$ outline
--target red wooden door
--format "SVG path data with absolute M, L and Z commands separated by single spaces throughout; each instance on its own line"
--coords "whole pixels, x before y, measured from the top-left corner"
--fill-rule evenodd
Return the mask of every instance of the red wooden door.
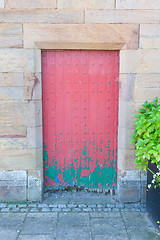
M 119 51 L 89 51 L 85 50 L 73 51 L 59 51 L 42 51 L 42 70 L 43 128 L 44 154 L 44 185 L 48 188 L 62 188 L 66 186 L 84 186 L 87 188 L 111 188 L 116 185 L 117 140 L 118 120 L 118 100 L 119 86 L 118 82 L 119 72 Z

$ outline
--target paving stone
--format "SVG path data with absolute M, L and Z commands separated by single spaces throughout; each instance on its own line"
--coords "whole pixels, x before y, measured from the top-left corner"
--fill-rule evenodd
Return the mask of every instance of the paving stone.
M 25 213 L 0 213 L 0 226 L 18 226 L 23 224 L 24 219 L 26 215 Z
M 13 207 L 12 212 L 16 212 L 15 213 L 20 211 L 20 209 L 18 208 L 14 208 Z
M 97 207 L 100 208 L 104 207 L 104 205 L 102 204 L 98 204 Z
M 48 207 L 48 204 L 40 203 L 42 204 L 38 204 L 37 207 L 40 208 L 44 208 Z
M 54 212 L 60 212 L 62 210 L 59 208 L 52 208 L 51 211 Z
M 128 212 L 124 213 L 122 213 L 122 216 L 124 220 L 126 226 L 133 226 L 138 227 L 147 225 L 146 219 L 146 215 L 139 212 L 133 212 L 132 214 Z
M 55 235 L 55 231 L 56 217 L 55 219 L 53 212 L 52 214 L 52 218 L 51 215 L 47 215 L 47 213 L 42 214 L 44 215 L 39 215 L 39 213 L 32 215 L 32 213 L 29 213 L 29 217 L 28 216 L 27 214 L 27 218 L 25 220 L 21 234 L 30 234 L 34 235 L 41 234 L 53 234 L 53 238 Z
M 56 204 L 49 204 L 49 207 L 56 208 L 59 206 Z
M 111 212 L 111 208 L 104 208 L 103 211 L 106 212 Z
M 118 212 L 121 211 L 117 208 L 113 208 L 112 211 L 114 212 Z
M 7 204 L 3 203 L 1 203 L 0 205 L 0 209 L 1 208 L 7 207 Z
M 27 207 L 27 204 L 18 204 L 19 209 L 20 208 L 24 208 Z
M 36 208 L 37 206 L 37 204 L 28 204 L 28 207 L 31 207 Z
M 52 210 L 50 208 L 46 207 L 47 208 L 42 208 L 41 211 L 44 212 L 50 212 Z
M 148 240 L 153 240 L 158 239 L 156 240 L 160 239 L 151 229 L 145 227 L 145 225 L 142 227 L 127 227 L 127 233 L 130 240 L 143 240 L 141 239 Z
M 7 240 L 5 239 L 17 240 L 17 238 L 19 234 L 20 229 L 19 226 L 4 226 L 6 227 L 0 226 L 0 240 Z
M 27 218 L 32 218 L 37 219 L 42 218 L 40 219 L 44 218 L 44 219 L 48 218 L 48 220 L 52 220 L 52 218 L 56 219 L 57 217 L 57 213 L 50 213 L 52 212 L 48 213 L 49 212 L 45 213 L 37 212 L 39 213 L 29 213 L 27 214 Z
M 52 235 L 20 235 L 19 240 L 53 240 Z
M 80 208 L 87 207 L 87 205 L 85 204 L 78 204 L 79 209 Z
M 96 208 L 98 206 L 95 204 L 88 204 L 88 207 L 91 208 Z
M 2 207 L 1 212 L 9 212 L 9 208 L 3 208 Z
M 8 204 L 8 208 L 16 208 L 18 206 L 15 204 Z
M 31 208 L 30 212 L 38 212 L 40 211 L 36 208 Z
M 92 212 L 93 211 L 92 208 L 88 208 L 90 207 L 86 208 L 83 208 L 83 211 L 86 212 Z
M 21 208 L 20 211 L 23 212 L 28 212 L 30 210 L 27 208 Z
M 119 209 L 124 208 L 124 204 L 118 204 L 114 207 L 121 208 Z
M 139 210 L 143 213 L 147 212 L 146 211 L 146 208 L 142 208 Z
M 71 211 L 76 212 L 81 212 L 82 211 L 81 208 L 73 208 L 73 210 Z
M 72 208 L 78 207 L 77 206 L 77 204 L 68 204 L 67 207 Z
M 116 206 L 117 205 L 111 204 L 107 204 L 107 207 L 112 208 Z
M 65 212 L 71 212 L 71 208 L 63 208 L 62 211 Z
M 97 208 L 96 211 L 101 212 L 103 211 L 103 208 Z
M 67 207 L 66 204 L 58 204 L 58 208 L 66 208 Z

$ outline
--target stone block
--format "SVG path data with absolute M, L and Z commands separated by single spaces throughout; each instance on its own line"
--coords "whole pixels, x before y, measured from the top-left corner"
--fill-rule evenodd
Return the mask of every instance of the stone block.
M 131 101 L 133 100 L 134 92 L 135 83 L 137 75 L 135 74 L 120 74 L 119 77 L 119 89 L 120 87 L 119 97 L 120 101 Z M 122 62 L 121 64 L 123 65 L 124 63 Z
M 143 49 L 160 49 L 160 43 L 159 45 L 160 41 L 160 35 L 159 37 L 157 36 L 153 37 L 140 37 L 140 48 Z
M 0 0 L 0 8 L 4 8 L 4 0 Z
M 0 122 L 0 138 L 25 138 L 27 135 L 26 127 L 18 126 L 19 127 L 8 126 L 4 126 L 5 124 L 3 122 L 3 117 L 0 118 L 2 118 Z M 8 122 L 6 122 L 6 125 L 8 125 Z
M 36 149 L 10 149 L 8 152 L 8 149 L 1 149 L 0 162 L 0 169 L 9 170 L 30 170 L 28 169 L 33 170 L 37 169 L 42 168 L 42 162 L 40 156 L 41 158 L 42 149 L 34 150 Z
M 140 181 L 141 179 L 141 171 L 137 169 L 135 170 L 120 170 L 119 168 L 118 172 L 118 176 L 119 182 L 123 182 L 127 181 L 131 182 L 129 181 Z
M 40 99 L 41 99 L 41 74 L 30 73 L 26 73 L 24 76 L 24 83 L 25 89 L 24 87 L 25 94 L 24 92 L 25 96 L 25 100 Z
M 146 196 L 147 186 L 147 182 L 146 181 L 142 181 L 141 184 L 141 201 L 142 203 L 146 203 Z
M 146 182 L 147 182 L 147 171 L 142 170 L 141 173 L 141 181 Z
M 150 74 L 146 73 L 148 74 L 143 73 L 145 74 L 141 73 L 143 74 L 138 74 L 135 82 L 135 89 L 142 88 L 159 88 L 160 84 L 160 74 Z
M 39 80 L 40 82 L 41 78 L 41 74 L 38 74 L 42 72 L 41 70 L 42 66 L 41 55 L 41 48 L 35 48 L 35 52 L 34 50 L 35 54 L 35 71 L 34 71 L 36 75 L 36 76 Z
M 24 26 L 24 48 L 34 48 L 35 44 L 42 49 L 103 49 L 122 49 L 120 48 L 138 49 L 138 35 L 139 29 L 137 24 L 124 24 L 126 25 L 118 24 L 109 25 L 105 24 L 98 24 L 100 25 L 94 24 L 62 24 L 33 24 L 26 23 Z M 68 43 L 68 38 L 70 40 Z
M 56 0 L 33 0 L 35 1 L 31 0 L 17 0 L 11 1 L 13 0 L 7 0 L 5 4 L 5 8 L 17 9 L 21 8 L 19 9 L 30 9 L 39 8 L 37 9 L 44 8 L 56 8 Z
M 141 24 L 140 27 L 140 36 L 147 37 L 147 36 L 150 37 L 155 37 L 155 36 L 159 37 L 160 35 L 160 24 Z
M 27 127 L 27 134 L 28 144 L 29 148 L 42 148 L 43 144 L 42 141 L 43 143 L 42 138 L 42 127 Z
M 0 138 L 0 148 L 3 149 L 25 149 L 27 146 L 27 139 L 25 138 Z
M 22 33 L 22 24 L 12 23 L 1 23 L 0 26 L 0 48 L 22 48 L 23 46 L 23 41 L 22 43 L 23 38 Z
M 159 73 L 160 51 L 160 50 L 139 50 L 135 51 L 131 50 L 121 50 L 120 53 L 120 73 Z M 132 58 L 132 62 L 131 60 Z
M 118 168 L 121 169 L 128 170 L 132 170 L 132 171 L 137 169 L 137 165 L 138 164 L 134 163 L 135 157 L 135 150 L 130 150 L 120 149 L 119 147 L 118 152 Z
M 146 100 L 149 101 L 153 101 L 153 100 L 156 96 L 160 96 L 160 88 L 135 88 L 135 102 L 141 102 L 139 103 L 143 102 L 143 104 Z
M 68 8 L 81 9 L 114 9 L 114 8 L 115 3 L 114 0 L 98 0 L 100 1 L 92 0 L 87 1 L 85 0 L 78 0 L 80 1 L 74 0 L 58 0 L 57 3 L 57 8 L 65 8 L 70 9 Z
M 0 63 L 1 61 L 0 68 L 0 72 L 34 72 L 34 51 L 30 49 L 0 49 Z
M 140 31 L 140 48 L 145 49 L 160 49 L 160 44 L 159 46 L 160 38 L 160 24 L 141 24 Z
M 40 126 L 42 125 L 42 105 L 41 101 L 35 100 L 37 101 L 1 101 L 0 104 L 0 117 L 1 115 L 0 122 L 0 126 L 7 127 L 18 127 L 18 128 L 22 126 L 24 127 L 29 126 L 27 127 Z
M 126 10 L 86 10 L 85 13 L 85 22 L 88 23 L 131 23 L 138 23 L 136 24 L 143 23 L 159 23 L 160 19 L 160 10 Z
M 43 183 L 42 172 L 40 170 L 34 171 L 36 170 L 32 171 L 34 170 L 30 171 L 28 171 L 28 201 L 37 201 L 41 202 L 42 200 L 42 189 Z
M 26 189 L 27 188 L 26 184 L 27 180 L 27 176 L 26 171 L 22 171 L 0 171 L 0 201 L 8 202 L 25 201 L 27 200 L 27 196 Z
M 118 132 L 118 146 L 120 149 L 124 149 L 128 150 L 132 148 L 129 147 L 131 146 L 130 143 L 131 138 L 130 135 L 131 134 L 133 133 L 133 129 L 129 129 L 124 127 L 119 127 Z
M 23 73 L 0 73 L 0 87 L 22 87 L 24 86 Z
M 137 73 L 138 70 L 139 60 L 140 51 L 139 50 L 135 51 L 131 50 L 121 50 L 120 53 L 120 74 L 123 73 Z
M 119 104 L 119 121 L 118 126 L 124 128 L 133 129 L 134 127 L 134 123 L 136 119 L 134 116 L 137 112 L 136 113 L 136 109 L 137 111 L 135 103 L 132 101 L 127 102 L 125 101 L 120 101 Z
M 160 61 L 160 50 L 140 50 L 140 55 L 138 67 L 138 72 L 141 73 L 160 73 L 159 63 Z
M 120 182 L 118 185 L 118 194 L 120 202 L 124 203 L 139 202 L 141 197 L 140 194 L 140 182 L 138 181 L 126 181 L 124 182 Z
M 84 23 L 84 11 L 82 10 L 70 10 L 66 9 L 62 10 L 48 9 L 32 9 L 28 8 L 30 9 L 6 9 L 0 10 L 0 22 L 5 22 L 9 23 L 13 22 L 20 23 L 66 23 Z
M 23 100 L 24 98 L 24 88 L 22 87 L 0 87 L 0 100 Z
M 160 1 L 158 0 L 139 0 L 141 1 L 133 0 L 116 0 L 116 9 L 149 9 L 147 10 L 156 9 L 160 9 Z

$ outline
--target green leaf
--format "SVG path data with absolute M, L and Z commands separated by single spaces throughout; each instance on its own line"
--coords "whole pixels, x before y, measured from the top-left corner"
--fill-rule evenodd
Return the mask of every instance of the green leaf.
M 132 139 L 130 142 L 130 144 L 137 142 L 136 141 L 136 139 Z
M 142 170 L 142 165 L 140 164 L 139 163 L 137 167 L 141 170 Z
M 131 139 L 132 138 L 135 138 L 135 135 L 134 134 L 130 134 Z
M 147 172 L 147 166 L 145 164 L 143 168 L 145 172 L 146 170 Z
M 134 161 L 135 163 L 139 163 L 140 161 L 137 157 Z
M 144 109 L 141 109 L 137 110 L 141 113 L 143 113 L 147 111 Z

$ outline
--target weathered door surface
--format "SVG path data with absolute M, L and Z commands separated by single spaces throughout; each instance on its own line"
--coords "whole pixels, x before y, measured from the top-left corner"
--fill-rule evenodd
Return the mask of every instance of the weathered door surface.
M 44 185 L 48 188 L 63 188 L 67 186 L 83 186 L 87 188 L 101 188 L 106 189 L 111 188 L 116 185 L 117 140 L 118 120 L 118 98 L 119 86 L 118 82 L 119 72 L 119 51 L 90 51 L 86 50 L 72 51 L 59 51 L 42 51 L 42 59 L 43 119 L 44 164 Z

